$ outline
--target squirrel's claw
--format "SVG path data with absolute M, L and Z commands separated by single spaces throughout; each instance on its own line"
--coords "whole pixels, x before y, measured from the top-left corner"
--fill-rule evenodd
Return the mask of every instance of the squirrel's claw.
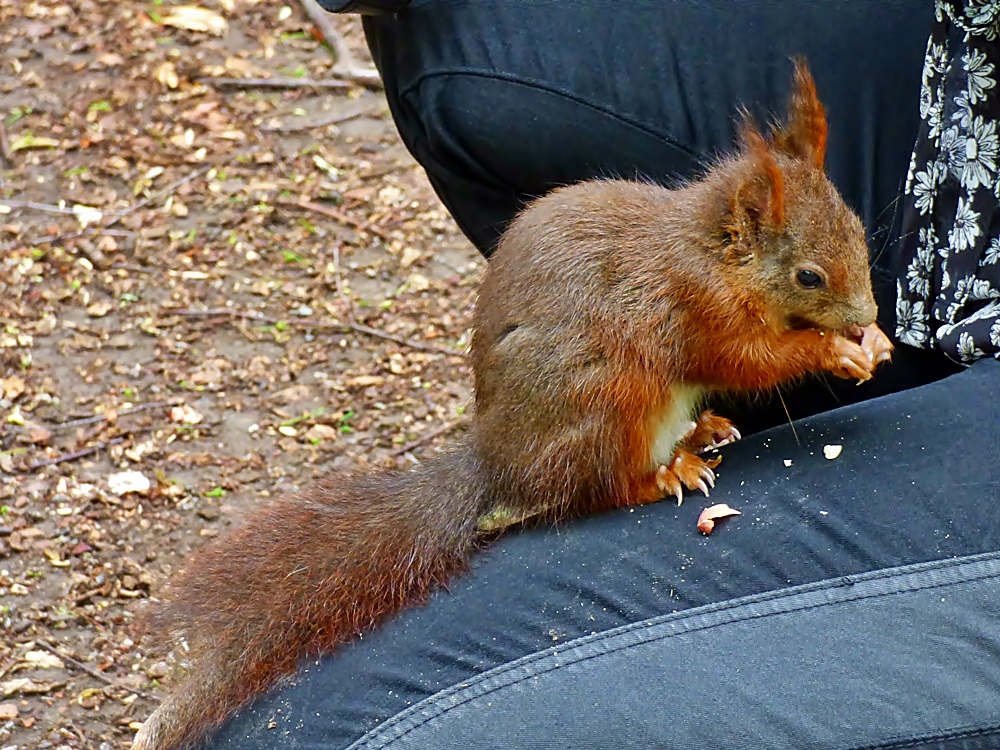
M 675 496 L 679 507 L 683 502 L 683 491 L 681 481 L 675 472 L 669 467 L 665 465 L 661 465 L 657 467 L 656 476 L 656 480 L 657 488 L 666 494 Z
M 705 410 L 680 442 L 679 447 L 692 453 L 702 453 L 720 448 L 742 439 L 741 433 L 730 420 L 716 415 L 710 410 Z
M 677 449 L 669 467 L 660 467 L 658 474 L 663 470 L 672 475 L 689 490 L 701 490 L 707 498 L 710 494 L 709 489 L 715 486 L 715 473 L 713 469 L 721 461 L 721 457 L 708 461 L 683 449 Z
M 891 360 L 893 345 L 891 341 L 887 336 L 875 323 L 862 330 L 862 336 L 860 344 L 861 348 L 869 355 L 873 368 L 878 366 L 880 363 Z

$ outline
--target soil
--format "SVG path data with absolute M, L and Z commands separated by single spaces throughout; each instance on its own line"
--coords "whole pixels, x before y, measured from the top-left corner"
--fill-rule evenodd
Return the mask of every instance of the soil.
M 464 354 L 481 257 L 459 232 L 397 136 L 382 94 L 370 83 L 331 88 L 263 88 L 256 79 L 330 80 L 336 60 L 299 5 L 255 0 L 218 0 L 202 5 L 202 16 L 167 0 L 0 2 L 0 241 L 0 748 L 124 748 L 170 682 L 169 663 L 150 658 L 129 627 L 144 603 L 191 550 L 235 524 L 247 509 L 327 471 L 364 464 L 383 467 L 418 461 L 442 441 L 468 405 L 472 388 Z M 333 20 L 360 64 L 370 65 L 356 17 Z M 182 29 L 202 21 L 210 31 Z

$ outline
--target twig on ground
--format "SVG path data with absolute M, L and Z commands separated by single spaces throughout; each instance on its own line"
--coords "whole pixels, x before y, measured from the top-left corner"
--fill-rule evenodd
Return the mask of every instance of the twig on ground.
M 295 123 L 269 127 L 267 126 L 262 126 L 258 129 L 265 132 L 294 132 L 343 123 L 359 117 L 365 114 L 366 110 L 360 110 L 349 113 L 336 113 L 326 118 L 305 122 Z
M 281 77 L 269 78 L 204 77 L 197 79 L 198 82 L 218 88 L 308 88 L 344 90 L 351 88 L 351 83 L 343 80 L 329 79 L 285 78 Z
M 385 231 L 380 228 L 357 219 L 336 208 L 321 205 L 305 199 L 295 200 L 283 200 L 274 201 L 279 204 L 297 207 L 327 216 L 361 231 L 367 231 L 388 242 L 389 237 Z
M 383 88 L 383 84 L 377 70 L 373 67 L 368 67 L 357 62 L 346 41 L 333 22 L 331 14 L 325 10 L 314 0 L 300 0 L 300 4 L 315 26 L 319 33 L 334 52 L 335 61 L 333 74 L 357 84 L 377 89 Z
M 152 428 L 141 428 L 136 430 L 132 430 L 129 435 L 116 437 L 73 452 L 34 462 L 21 472 L 29 473 L 39 469 L 83 458 L 120 443 L 131 437 L 151 431 Z
M 0 668 L 0 679 L 4 676 L 15 666 L 19 663 L 17 659 L 11 659 L 7 664 Z
M 342 273 L 340 265 L 340 252 L 339 243 L 334 243 L 333 247 L 334 261 L 334 277 L 335 285 L 338 296 L 345 307 L 346 312 L 353 322 L 357 323 L 357 318 L 354 311 L 354 307 L 344 291 L 342 280 Z
M 394 457 L 404 454 L 440 436 L 450 432 L 463 422 L 461 419 L 454 419 L 424 434 L 410 442 L 392 451 L 390 455 Z
M 109 220 L 98 226 L 80 231 L 74 232 L 69 232 L 51 236 L 41 236 L 27 240 L 28 246 L 61 241 L 78 238 L 89 234 L 105 232 L 125 217 L 163 196 L 171 193 L 181 186 L 195 179 L 211 170 L 216 165 L 210 164 L 202 167 L 177 180 L 125 209 L 113 215 Z M 60 212 L 75 213 L 69 209 L 60 209 Z
M 77 669 L 110 686 L 131 692 L 147 700 L 154 702 L 160 702 L 157 698 L 146 693 L 138 689 L 122 684 L 93 668 L 71 657 L 60 652 L 51 644 L 45 640 L 37 637 L 34 642 L 58 658 L 72 665 Z
M 189 317 L 224 317 L 242 319 L 273 325 L 280 323 L 295 325 L 323 330 L 332 330 L 344 333 L 350 331 L 389 341 L 415 349 L 452 356 L 464 357 L 463 352 L 398 336 L 378 330 L 357 322 L 330 322 L 307 318 L 283 320 L 248 311 L 232 310 L 224 308 L 214 308 L 205 310 L 183 309 L 172 309 L 164 310 L 165 314 L 177 315 Z
M 5 125 L 1 119 L 0 121 L 0 155 L 8 164 L 13 165 L 13 153 L 10 146 L 8 135 L 6 131 Z
M 103 585 L 87 591 L 74 597 L 73 602 L 75 606 L 79 606 L 94 596 L 99 594 L 103 595 L 107 594 L 108 583 L 106 581 Z
M 70 208 L 49 204 L 31 201 L 26 201 L 14 199 L 4 199 L 1 203 L 12 209 L 28 209 L 43 212 L 65 214 L 74 214 L 77 213 Z
M 185 402 L 182 400 L 173 400 L 169 401 L 162 401 L 143 404 L 116 412 L 116 417 L 119 418 L 149 410 L 164 407 L 170 407 L 179 405 Z M 58 423 L 52 425 L 52 429 L 56 431 L 74 427 L 97 423 L 107 419 L 107 415 L 95 415 L 95 416 L 76 419 Z
M 176 189 L 185 184 L 194 180 L 217 166 L 214 164 L 208 164 L 169 184 L 163 188 L 151 194 L 142 200 L 135 203 L 117 214 L 108 222 L 101 226 L 101 231 L 105 230 L 117 223 L 123 218 L 133 213 L 137 210 L 162 197 L 172 194 Z

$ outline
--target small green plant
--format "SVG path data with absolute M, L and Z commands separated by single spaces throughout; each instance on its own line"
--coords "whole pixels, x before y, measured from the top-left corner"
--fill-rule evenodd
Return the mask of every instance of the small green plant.
M 304 421 L 315 419 L 325 414 L 327 410 L 325 407 L 320 407 L 313 410 L 307 414 L 291 418 L 280 423 L 280 426 L 288 427 L 289 426 L 295 426 Z

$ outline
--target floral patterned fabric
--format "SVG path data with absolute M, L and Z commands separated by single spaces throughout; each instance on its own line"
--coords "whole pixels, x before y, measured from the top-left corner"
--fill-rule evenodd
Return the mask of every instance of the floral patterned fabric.
M 903 199 L 901 262 L 897 283 L 897 337 L 902 343 L 925 348 L 938 347 L 957 362 L 968 363 L 986 356 L 1000 357 L 1000 180 L 998 176 L 998 150 L 1000 138 L 1000 0 L 936 0 L 936 22 L 929 40 L 923 70 L 920 103 L 921 125 L 912 156 Z

